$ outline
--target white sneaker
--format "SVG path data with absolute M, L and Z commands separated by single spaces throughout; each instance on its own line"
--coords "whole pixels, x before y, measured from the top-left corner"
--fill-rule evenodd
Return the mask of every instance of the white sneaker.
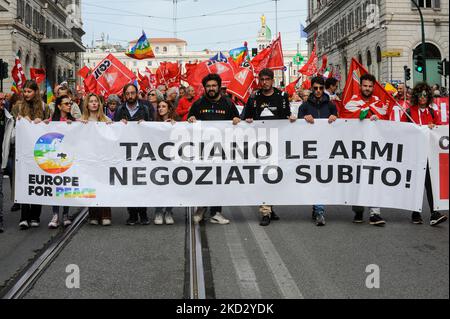
M 165 223 L 168 225 L 172 225 L 174 224 L 173 213 L 171 212 L 166 212 L 165 215 Z
M 29 229 L 30 226 L 29 225 L 28 221 L 23 221 L 19 223 L 19 227 L 21 230 L 25 230 Z
M 110 219 L 103 219 L 102 222 L 102 226 L 111 226 L 112 223 Z
M 94 219 L 90 219 L 92 220 L 89 220 L 89 224 L 91 225 L 95 225 L 93 226 L 99 225 L 99 224 L 98 220 Z
M 231 223 L 230 222 L 228 219 L 224 218 L 222 214 L 221 213 L 217 213 L 212 217 L 210 218 L 210 222 L 215 224 L 219 224 L 223 225 Z
M 59 226 L 59 219 L 58 215 L 53 215 L 53 217 L 49 224 L 48 223 L 48 228 L 51 229 L 57 229 Z
M 201 223 L 200 222 L 203 220 L 206 209 L 207 211 L 206 207 L 198 207 L 195 213 L 194 212 L 193 220 L 195 224 Z
M 32 220 L 30 224 L 30 225 L 32 228 L 36 228 L 40 226 L 40 223 L 38 221 Z
M 157 225 L 163 225 L 164 222 L 163 217 L 163 213 L 156 213 L 155 215 L 154 224 Z
M 71 225 L 72 223 L 72 222 L 66 214 L 64 217 L 63 215 L 63 223 L 64 227 L 67 227 Z

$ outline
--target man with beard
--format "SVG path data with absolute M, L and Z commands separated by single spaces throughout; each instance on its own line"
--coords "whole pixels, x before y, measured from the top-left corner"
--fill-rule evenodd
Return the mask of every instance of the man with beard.
M 202 121 L 232 121 L 234 126 L 240 123 L 239 113 L 236 107 L 233 103 L 230 98 L 222 96 L 220 92 L 222 81 L 221 77 L 216 74 L 209 74 L 201 81 L 205 90 L 205 95 L 195 102 L 190 109 L 188 116 L 188 123 L 194 123 L 199 120 Z M 211 215 L 210 222 L 212 223 L 224 225 L 229 224 L 229 220 L 223 217 L 222 213 L 222 207 L 211 207 L 210 210 Z M 193 218 L 195 223 L 199 223 L 202 220 L 207 208 L 205 207 L 199 207 L 196 212 Z
M 271 120 L 288 119 L 292 122 L 295 122 L 297 118 L 293 115 L 291 113 L 289 98 L 288 94 L 274 87 L 274 73 L 271 69 L 265 68 L 259 74 L 259 81 L 261 88 L 261 90 L 256 91 L 249 99 L 244 111 L 245 115 L 245 119 L 248 123 L 252 123 L 255 120 Z M 272 220 L 279 220 L 279 217 L 275 213 L 272 206 L 264 205 L 259 208 L 262 219 L 259 225 L 264 226 L 268 226 Z
M 374 90 L 376 79 L 372 74 L 366 74 L 360 77 L 360 84 L 361 90 L 359 95 L 353 96 L 351 100 L 345 105 L 345 109 L 355 112 L 356 110 L 360 110 L 359 118 L 362 120 L 369 119 L 372 121 L 378 121 L 380 118 L 375 111 L 385 109 L 379 97 L 374 95 Z M 386 223 L 381 216 L 381 208 L 371 207 L 369 208 L 370 216 L 370 224 L 377 226 L 384 226 Z M 352 208 L 355 214 L 354 223 L 363 223 L 363 219 L 364 207 L 354 206 Z
M 152 121 L 154 120 L 154 115 L 153 108 L 145 100 L 138 100 L 138 88 L 133 84 L 127 84 L 123 90 L 123 95 L 126 101 L 115 113 L 114 121 L 117 122 L 121 121 L 126 124 L 131 121 L 133 122 Z M 149 225 L 150 223 L 147 214 L 147 208 L 128 208 L 129 218 L 126 223 L 128 226 L 134 226 L 138 221 L 138 217 L 139 215 L 141 225 Z

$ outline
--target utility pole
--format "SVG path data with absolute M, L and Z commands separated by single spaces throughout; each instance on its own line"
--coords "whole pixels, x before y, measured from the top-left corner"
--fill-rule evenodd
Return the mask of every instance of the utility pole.
M 278 37 L 278 2 L 281 0 L 273 0 L 275 3 L 275 10 L 276 26 L 276 37 Z
M 424 20 L 423 16 L 422 11 L 416 0 L 411 0 L 418 10 L 420 17 L 421 21 L 422 37 L 422 53 L 424 61 L 423 74 L 423 81 L 425 82 L 427 81 L 426 66 L 426 44 L 425 31 Z

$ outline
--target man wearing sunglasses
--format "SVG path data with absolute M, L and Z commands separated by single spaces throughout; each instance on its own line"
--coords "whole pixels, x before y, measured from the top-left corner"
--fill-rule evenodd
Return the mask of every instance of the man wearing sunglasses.
M 314 124 L 316 119 L 328 119 L 328 122 L 331 124 L 337 120 L 337 109 L 335 104 L 330 99 L 329 95 L 325 93 L 325 80 L 321 77 L 314 77 L 311 81 L 313 93 L 309 97 L 307 101 L 300 107 L 298 117 L 304 119 L 310 124 Z M 314 205 L 312 215 L 316 222 L 316 226 L 325 226 L 325 209 L 324 205 Z
M 252 123 L 255 120 L 278 120 L 283 119 L 290 120 L 290 122 L 295 122 L 297 118 L 291 112 L 289 98 L 288 94 L 273 87 L 274 83 L 274 72 L 270 69 L 265 68 L 259 74 L 259 81 L 261 89 L 257 91 L 250 97 L 244 111 L 245 115 L 245 119 L 248 123 Z M 262 217 L 260 224 L 262 226 L 268 226 L 272 220 L 278 220 L 280 219 L 275 213 L 272 206 L 264 205 L 260 207 L 260 213 Z

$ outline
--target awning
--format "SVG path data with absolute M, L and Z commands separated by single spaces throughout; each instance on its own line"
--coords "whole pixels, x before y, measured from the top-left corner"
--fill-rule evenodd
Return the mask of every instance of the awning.
M 49 49 L 53 49 L 56 52 L 84 52 L 87 50 L 86 49 L 82 44 L 78 42 L 73 39 L 45 39 L 41 40 L 41 45 L 42 45 Z

